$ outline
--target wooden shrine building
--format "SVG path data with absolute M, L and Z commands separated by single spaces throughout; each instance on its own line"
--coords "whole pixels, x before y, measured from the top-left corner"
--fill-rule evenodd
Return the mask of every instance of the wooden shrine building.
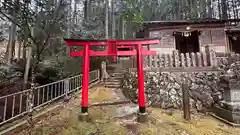
M 197 20 L 188 20 L 166 21 L 152 21 L 144 22 L 144 29 L 141 31 L 136 33 L 136 38 L 158 38 L 162 40 L 159 45 L 150 46 L 148 49 L 157 51 L 160 53 L 171 53 L 175 50 L 179 50 L 180 53 L 196 52 L 200 52 L 204 51 L 205 46 L 209 45 L 213 49 L 219 54 L 233 52 L 240 53 L 240 24 L 239 26 L 240 19 L 230 19 L 226 20 L 212 19 L 201 19 Z

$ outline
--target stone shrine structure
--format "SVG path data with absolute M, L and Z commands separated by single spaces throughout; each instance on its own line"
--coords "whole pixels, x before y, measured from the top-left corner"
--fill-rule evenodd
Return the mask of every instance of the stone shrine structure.
M 227 76 L 222 76 L 219 83 L 222 84 L 224 89 L 223 94 L 223 100 L 214 106 L 214 112 L 217 116 L 222 118 L 226 120 L 232 125 L 240 124 L 240 88 L 237 82 L 232 80 L 235 80 L 230 78 L 233 76 L 229 75 L 225 75 Z

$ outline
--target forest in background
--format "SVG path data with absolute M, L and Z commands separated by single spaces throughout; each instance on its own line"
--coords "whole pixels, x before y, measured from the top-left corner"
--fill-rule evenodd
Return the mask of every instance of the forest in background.
M 1 54 L 0 77 L 0 88 L 12 87 L 16 82 L 23 89 L 27 88 L 29 83 L 45 84 L 50 82 L 81 73 L 82 62 L 82 58 L 78 57 L 74 58 L 68 56 L 68 49 L 63 41 L 63 37 L 86 39 L 126 39 L 135 37 L 135 32 L 142 29 L 144 21 L 179 20 L 206 19 L 214 18 L 219 19 L 239 19 L 240 0 L 0 0 L 0 43 L 7 43 L 6 50 Z M 100 62 L 106 58 L 91 58 L 92 69 L 96 69 L 100 67 Z M 92 48 L 95 49 L 102 49 L 100 48 Z
M 239 17 L 239 11 L 240 1 L 238 0 L 156 0 L 144 1 L 140 0 L 140 1 L 139 5 L 134 5 L 139 8 L 142 4 L 142 10 L 144 10 L 143 14 L 144 16 L 144 20 L 152 20 L 150 21 L 157 20 L 182 20 L 207 18 L 228 19 L 233 18 L 238 19 Z M 133 0 L 132 3 L 138 3 L 139 0 Z

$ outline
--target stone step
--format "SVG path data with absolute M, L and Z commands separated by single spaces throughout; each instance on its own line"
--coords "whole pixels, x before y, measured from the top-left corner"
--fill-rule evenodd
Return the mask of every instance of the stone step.
M 118 75 L 124 75 L 124 73 L 118 72 L 114 72 L 111 74 Z
M 120 75 L 123 75 L 125 73 L 117 71 L 112 74 Z
M 120 86 L 105 86 L 105 88 L 112 88 L 110 89 L 115 88 L 120 88 Z
M 114 80 L 119 80 L 123 79 L 123 76 L 111 76 L 107 79 Z
M 120 83 L 119 85 L 114 85 L 110 84 L 112 85 L 105 85 L 106 88 L 120 88 L 121 87 Z
M 113 82 L 113 83 L 117 82 L 121 82 L 121 80 L 120 79 L 116 79 L 108 78 L 110 79 L 105 79 L 104 82 Z
M 107 71 L 108 73 L 115 74 L 123 74 L 127 71 L 123 70 L 125 71 L 119 70 L 121 71 L 117 70 L 113 70 L 115 71 Z
M 120 81 L 124 78 L 122 77 L 108 77 L 110 78 L 106 78 L 105 81 L 114 81 L 112 82 Z
M 124 78 L 122 77 L 108 77 L 110 78 L 105 78 L 104 81 L 110 81 L 117 82 L 122 80 Z
M 112 78 L 115 79 L 113 78 L 120 79 L 124 77 L 125 76 L 121 75 L 110 75 L 109 79 L 110 78 Z
M 127 71 L 127 69 L 115 69 L 116 72 L 123 73 Z
M 121 81 L 104 81 L 105 84 L 121 84 Z
M 125 74 L 124 73 L 124 72 L 115 71 L 113 72 L 112 73 L 112 74 L 121 75 Z
M 105 85 L 120 85 L 121 84 L 120 80 L 119 82 L 111 82 L 107 81 L 106 80 Z

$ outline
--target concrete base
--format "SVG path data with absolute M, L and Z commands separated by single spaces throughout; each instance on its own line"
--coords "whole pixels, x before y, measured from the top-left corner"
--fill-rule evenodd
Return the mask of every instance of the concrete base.
M 215 105 L 213 109 L 214 112 L 216 116 L 218 116 L 228 121 L 236 124 L 240 124 L 240 113 L 238 112 L 234 112 L 230 110 L 225 109 L 217 105 Z
M 78 118 L 80 122 L 81 121 L 82 121 L 86 122 L 89 121 L 89 117 L 88 113 L 80 113 Z
M 137 121 L 141 123 L 147 122 L 148 120 L 148 113 L 138 113 Z
M 65 97 L 67 96 L 64 97 L 64 102 L 69 102 L 71 98 L 70 96 Z
M 233 123 L 223 118 L 222 118 L 211 112 L 208 113 L 208 114 L 217 119 L 231 126 L 236 127 L 240 127 L 240 124 Z

